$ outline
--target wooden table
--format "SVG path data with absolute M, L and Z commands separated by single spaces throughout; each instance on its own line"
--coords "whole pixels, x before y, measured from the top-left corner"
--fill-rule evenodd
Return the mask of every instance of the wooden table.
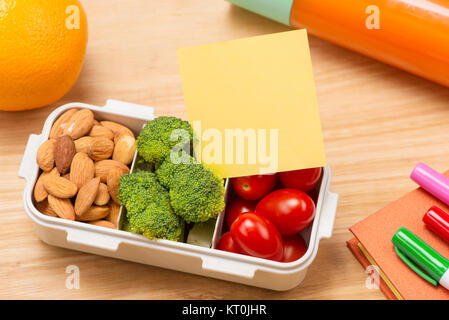
M 39 133 L 48 114 L 57 106 L 75 101 L 101 105 L 109 98 L 156 106 L 157 115 L 168 114 L 186 117 L 177 60 L 176 48 L 289 30 L 281 25 L 233 6 L 224 1 L 184 0 L 149 1 L 145 0 L 83 0 L 89 21 L 89 42 L 84 68 L 76 85 L 61 101 L 48 107 L 32 111 L 0 114 L 0 298 L 177 299 L 382 299 L 383 295 L 378 290 L 365 288 L 367 276 L 346 247 L 345 241 L 352 237 L 347 228 L 416 186 L 408 177 L 414 165 L 422 160 L 441 171 L 448 169 L 449 147 L 449 89 L 424 80 L 310 36 L 310 43 L 327 157 L 333 171 L 331 190 L 341 195 L 332 239 L 322 241 L 316 259 L 309 269 L 306 279 L 299 287 L 287 292 L 275 292 L 168 270 L 48 246 L 39 240 L 22 206 L 23 181 L 16 176 L 29 133 Z M 73 264 L 79 266 L 81 279 L 79 290 L 66 290 L 66 267 Z

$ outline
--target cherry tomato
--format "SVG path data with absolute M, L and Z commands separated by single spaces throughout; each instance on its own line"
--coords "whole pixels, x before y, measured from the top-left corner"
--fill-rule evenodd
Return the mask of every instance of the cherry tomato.
M 256 200 L 260 199 L 274 189 L 277 183 L 278 179 L 278 174 L 268 174 L 264 175 L 257 175 L 241 177 L 231 178 L 231 182 L 237 194 L 242 198 L 248 200 Z
M 252 256 L 277 261 L 282 261 L 283 255 L 283 247 L 282 238 L 275 226 L 270 221 L 264 217 L 253 213 L 244 213 L 232 224 L 230 233 L 240 249 L 243 253 Z
M 225 218 L 228 228 L 230 228 L 232 224 L 242 213 L 249 212 L 254 212 L 256 207 L 257 203 L 256 201 L 246 200 L 241 198 L 237 196 L 233 199 L 230 202 L 226 207 L 226 211 Z
M 260 215 L 264 216 L 272 222 L 283 236 L 297 234 L 303 230 L 313 221 L 315 214 L 315 206 L 313 201 L 310 196 L 300 190 L 284 188 L 275 191 L 269 194 L 259 201 L 256 207 L 256 213 Z
M 306 193 L 311 197 L 315 204 L 317 203 L 319 195 L 319 190 L 317 190 L 316 188 L 312 190 Z
M 236 253 L 240 253 L 241 252 L 239 248 L 237 246 L 230 233 L 231 232 L 226 232 L 220 239 L 217 248 L 220 250 Z
M 301 235 L 297 234 L 299 235 L 295 235 L 283 237 L 284 251 L 284 256 L 282 262 L 290 262 L 295 261 L 301 258 L 305 254 L 307 250 L 307 246 L 304 240 Z
M 300 190 L 306 192 L 310 191 L 315 188 L 321 176 L 322 168 L 318 167 L 316 168 L 304 169 L 285 172 L 280 172 L 280 179 L 283 185 L 287 188 L 292 188 Z

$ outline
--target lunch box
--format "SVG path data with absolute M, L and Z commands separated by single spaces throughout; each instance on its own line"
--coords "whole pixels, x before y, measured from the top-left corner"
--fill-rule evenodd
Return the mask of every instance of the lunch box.
M 321 238 L 331 238 L 338 200 L 338 195 L 329 191 L 331 171 L 328 166 L 324 167 L 316 204 L 316 213 L 313 223 L 301 233 L 308 245 L 307 253 L 299 260 L 288 263 L 283 263 L 214 249 L 223 231 L 224 211 L 218 216 L 214 233 L 212 249 L 184 243 L 160 239 L 151 240 L 137 234 L 44 215 L 37 210 L 33 203 L 33 189 L 39 173 L 36 157 L 39 146 L 48 139 L 52 125 L 61 114 L 71 108 L 86 108 L 92 110 L 96 119 L 113 121 L 127 126 L 137 136 L 145 124 L 154 118 L 154 108 L 115 100 L 108 100 L 104 107 L 95 106 L 81 103 L 70 103 L 55 109 L 46 120 L 41 135 L 30 134 L 18 175 L 26 180 L 23 199 L 25 211 L 34 223 L 36 231 L 40 239 L 50 245 L 165 268 L 279 291 L 293 288 L 302 282 L 310 265 L 316 256 Z M 230 190 L 230 185 L 226 182 L 226 195 Z

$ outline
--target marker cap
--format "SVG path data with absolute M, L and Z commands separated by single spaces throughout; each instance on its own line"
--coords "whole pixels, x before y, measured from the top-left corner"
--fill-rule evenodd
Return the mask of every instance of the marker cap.
M 433 195 L 440 200 L 449 205 L 449 178 L 446 177 L 423 163 L 418 163 L 415 167 L 412 172 L 410 177 L 413 180 L 425 190 Z
M 430 230 L 431 230 L 447 242 L 449 242 L 449 216 L 446 212 L 439 208 L 434 206 L 427 211 L 422 220 Z
M 405 228 L 400 228 L 394 235 L 392 239 L 397 254 L 410 268 L 427 281 L 437 286 L 437 284 L 449 268 L 449 261 L 441 255 L 411 231 Z M 448 277 L 446 273 L 445 278 Z
M 292 5 L 294 0 L 227 0 L 230 2 L 238 6 L 266 17 L 286 25 L 290 25 L 290 17 Z

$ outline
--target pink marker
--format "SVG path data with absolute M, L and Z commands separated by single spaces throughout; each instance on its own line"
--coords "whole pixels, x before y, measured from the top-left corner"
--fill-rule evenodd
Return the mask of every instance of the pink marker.
M 418 163 L 415 167 L 412 172 L 410 177 L 413 180 L 425 190 L 440 200 L 449 205 L 449 178 L 446 177 L 423 163 Z

